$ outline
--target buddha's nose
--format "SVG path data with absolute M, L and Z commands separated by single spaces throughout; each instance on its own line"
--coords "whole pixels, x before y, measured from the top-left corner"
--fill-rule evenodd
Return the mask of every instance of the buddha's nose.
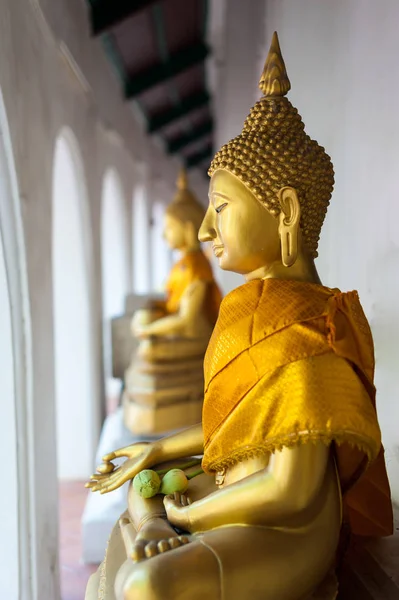
M 216 238 L 215 220 L 213 208 L 209 206 L 206 213 L 198 233 L 198 238 L 200 242 L 207 242 L 211 241 Z

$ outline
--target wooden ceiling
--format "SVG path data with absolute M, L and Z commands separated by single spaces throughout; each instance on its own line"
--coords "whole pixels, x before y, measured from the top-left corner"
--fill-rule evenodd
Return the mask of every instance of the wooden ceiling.
M 148 134 L 161 136 L 167 153 L 180 154 L 187 168 L 198 167 L 206 170 L 212 157 L 212 143 L 213 123 L 209 91 L 206 82 L 205 63 L 209 50 L 205 42 L 208 10 L 208 0 L 89 0 L 91 25 L 93 35 L 102 37 L 107 54 L 118 73 L 126 102 L 134 102 L 144 117 Z

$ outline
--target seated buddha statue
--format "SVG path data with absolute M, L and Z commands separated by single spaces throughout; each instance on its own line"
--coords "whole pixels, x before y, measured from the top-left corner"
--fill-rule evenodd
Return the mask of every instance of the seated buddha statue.
M 245 283 L 225 296 L 204 360 L 205 386 L 202 423 L 153 443 L 137 444 L 110 453 L 87 486 L 106 494 L 135 476 L 140 470 L 202 454 L 203 473 L 190 480 L 187 492 L 144 499 L 130 486 L 127 511 L 112 532 L 103 564 L 88 584 L 86 600 L 97 598 L 124 600 L 247 600 L 335 600 L 338 584 L 335 571 L 348 533 L 358 536 L 384 536 L 392 534 L 392 508 L 375 402 L 373 345 L 370 329 L 356 292 L 322 286 L 315 265 L 319 235 L 333 189 L 333 167 L 325 150 L 305 133 L 301 117 L 286 97 L 290 85 L 275 33 L 260 83 L 263 96 L 251 110 L 239 135 L 220 149 L 210 166 L 209 206 L 198 236 L 203 241 L 211 241 L 221 268 L 243 274 Z M 113 459 L 127 457 L 120 467 L 114 468 Z
M 125 424 L 133 433 L 143 435 L 154 435 L 193 424 L 201 419 L 203 399 L 203 360 L 208 342 L 217 318 L 221 297 L 219 289 L 213 277 L 211 266 L 201 249 L 198 237 L 198 231 L 206 211 L 188 188 L 186 172 L 182 170 L 177 182 L 177 194 L 165 211 L 164 236 L 170 248 L 181 253 L 181 258 L 172 268 L 166 287 L 166 297 L 164 301 L 150 301 L 146 308 L 136 311 L 131 322 L 132 334 L 140 339 L 139 346 L 125 375 L 125 389 L 123 402 Z

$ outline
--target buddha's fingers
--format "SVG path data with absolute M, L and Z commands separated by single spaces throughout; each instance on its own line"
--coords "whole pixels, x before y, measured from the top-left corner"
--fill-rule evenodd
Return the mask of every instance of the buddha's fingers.
M 109 474 L 104 474 L 96 473 L 90 476 L 90 480 L 99 480 L 99 481 L 103 479 L 107 479 L 109 478 Z
M 184 494 L 182 494 L 181 497 L 181 505 L 183 506 L 187 506 L 192 503 L 191 502 L 188 497 Z
M 109 462 L 115 459 L 116 458 L 126 457 L 131 455 L 131 448 L 130 446 L 126 446 L 118 449 L 112 452 L 107 454 L 102 457 L 103 462 Z
M 103 478 L 98 480 L 98 488 L 101 493 L 106 493 L 112 491 L 116 489 L 126 482 L 130 478 L 126 475 L 127 474 L 123 475 L 121 470 L 119 467 L 117 470 Z
M 102 458 L 103 462 L 109 462 L 115 459 L 116 457 L 116 456 L 115 452 L 112 452 L 108 454 L 103 456 Z
M 97 487 L 101 485 L 101 480 L 94 475 L 92 475 L 89 481 L 85 483 L 85 487 L 87 488 L 91 488 L 93 492 L 94 491 L 97 491 L 95 490 L 99 488 Z
M 102 475 L 106 475 L 111 473 L 115 471 L 115 467 L 116 468 L 114 464 L 110 462 L 104 462 L 103 464 L 98 466 L 96 470 L 97 470 L 98 474 Z
M 99 491 L 100 488 L 98 483 L 95 481 L 91 481 L 93 482 L 88 482 L 85 484 L 85 488 L 87 488 L 91 490 L 93 492 Z

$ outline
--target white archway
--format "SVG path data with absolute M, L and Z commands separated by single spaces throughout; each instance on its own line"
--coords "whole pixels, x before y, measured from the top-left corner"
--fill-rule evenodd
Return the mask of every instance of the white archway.
M 87 193 L 84 180 L 82 162 L 78 145 L 73 134 L 69 129 L 64 129 L 57 139 L 54 156 L 53 186 L 52 245 L 54 315 L 54 336 L 57 427 L 58 476 L 62 479 L 85 479 L 93 469 L 94 451 L 98 433 L 99 405 L 94 382 L 94 349 L 91 310 L 92 287 L 91 251 L 91 241 Z
M 145 183 L 141 182 L 135 186 L 133 197 L 133 259 L 133 290 L 135 294 L 140 294 L 144 295 L 148 294 L 151 288 L 150 260 L 149 251 L 149 228 L 150 224 L 149 207 Z
M 27 273 L 20 202 L 10 134 L 3 98 L 0 90 L 0 333 L 0 351 L 2 402 L 2 417 L 0 421 L 0 455 L 4 457 L 2 475 L 4 484 L 0 496 L 0 530 L 3 538 L 7 543 L 0 544 L 0 577 L 2 593 L 7 598 L 35 598 L 41 573 L 49 566 L 42 564 L 38 555 L 35 532 L 42 527 L 36 503 L 35 468 L 35 439 L 33 419 L 31 337 Z M 53 581 L 48 581 L 48 589 L 56 587 L 56 573 Z M 51 517 L 55 515 L 47 515 L 50 524 L 49 531 L 51 536 Z M 49 486 L 51 487 L 51 469 L 49 469 Z
M 164 226 L 165 204 L 159 200 L 155 200 L 152 207 L 151 234 L 152 258 L 152 288 L 154 292 L 161 293 L 164 291 L 167 278 L 171 263 L 171 252 L 164 239 Z
M 124 313 L 125 299 L 129 289 L 128 231 L 128 220 L 126 216 L 126 203 L 120 179 L 115 170 L 111 169 L 106 172 L 104 178 L 102 196 L 102 212 L 101 221 L 102 243 L 102 283 L 103 305 L 103 331 L 104 365 L 106 384 L 106 394 L 108 409 L 112 409 L 119 395 L 121 382 L 112 378 L 111 319 Z

